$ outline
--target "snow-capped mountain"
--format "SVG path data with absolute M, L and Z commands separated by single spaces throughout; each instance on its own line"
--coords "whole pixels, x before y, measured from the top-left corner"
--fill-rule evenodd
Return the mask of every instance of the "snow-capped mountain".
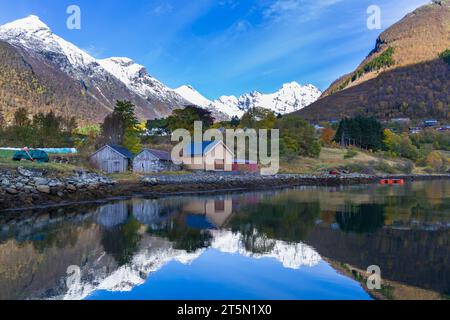
M 88 72 L 102 73 L 102 71 L 95 59 L 85 52 L 53 33 L 48 26 L 41 21 L 37 16 L 31 15 L 27 17 L 11 22 L 0 27 L 0 39 L 9 43 L 20 46 L 30 52 L 50 58 L 57 62 L 62 70 L 67 72 L 80 79 Z
M 198 106 L 205 108 L 210 107 L 210 106 L 212 102 L 206 98 L 192 87 L 192 86 L 188 85 L 184 85 L 174 90 L 185 99 L 191 103 Z
M 274 93 L 269 94 L 265 94 L 258 92 L 254 92 L 242 95 L 238 98 L 234 96 L 223 96 L 213 102 L 203 96 L 191 86 L 185 86 L 175 89 L 179 94 L 192 103 L 197 104 L 203 107 L 209 107 L 218 111 L 226 114 L 230 117 L 236 116 L 241 117 L 247 111 L 252 108 L 259 107 L 271 110 L 277 114 L 288 114 L 300 110 L 318 100 L 322 93 L 319 89 L 312 85 L 307 85 L 303 86 L 294 81 L 283 85 L 281 89 Z
M 34 71 L 50 66 L 67 75 L 84 89 L 87 95 L 93 98 L 95 102 L 105 109 L 100 116 L 95 118 L 101 118 L 113 109 L 116 100 L 125 99 L 133 101 L 137 107 L 138 115 L 143 118 L 150 118 L 167 116 L 172 110 L 183 106 L 188 102 L 174 91 L 149 75 L 144 67 L 127 58 L 113 58 L 98 60 L 76 46 L 53 33 L 49 27 L 36 16 L 32 15 L 25 18 L 0 26 L 0 40 L 13 45 L 27 61 L 31 66 L 33 73 L 40 73 Z M 51 80 L 52 76 L 48 76 L 48 69 L 47 72 L 48 79 L 37 79 L 46 84 Z
M 239 99 L 234 96 L 221 96 L 220 98 L 214 101 L 214 107 L 218 110 L 230 116 L 230 117 L 237 116 L 240 118 L 243 116 L 246 110 L 239 108 Z
M 175 93 L 176 92 L 191 104 L 198 106 L 205 109 L 209 110 L 214 118 L 218 121 L 225 121 L 230 120 L 232 116 L 236 114 L 233 110 L 229 109 L 221 109 L 217 108 L 211 101 L 206 98 L 191 86 L 189 85 L 185 85 L 175 89 Z
M 211 111 L 216 120 L 227 120 L 234 116 L 241 117 L 249 108 L 260 107 L 282 114 L 293 112 L 301 109 L 317 100 L 322 92 L 312 85 L 302 86 L 295 82 L 286 84 L 277 92 L 270 94 L 256 92 L 245 94 L 238 98 L 233 96 L 223 96 L 212 102 L 190 86 L 182 86 L 174 90 L 165 85 L 149 74 L 145 67 L 126 57 L 115 57 L 104 59 L 96 59 L 78 47 L 53 33 L 49 27 L 36 16 L 32 15 L 0 26 L 0 51 L 4 42 L 12 46 L 4 49 L 9 51 L 3 56 L 14 57 L 12 61 L 0 61 L 6 66 L 10 68 L 20 65 L 16 73 L 24 74 L 23 78 L 34 78 L 27 81 L 38 85 L 45 98 L 38 94 L 32 95 L 28 89 L 19 87 L 11 90 L 11 100 L 19 92 L 23 94 L 20 98 L 29 101 L 35 112 L 50 108 L 60 113 L 65 113 L 70 116 L 74 114 L 87 121 L 100 121 L 112 111 L 117 100 L 131 100 L 136 106 L 138 117 L 145 119 L 166 117 L 176 108 L 181 108 L 189 104 L 194 104 Z
M 217 101 L 215 103 L 218 108 L 223 108 L 226 106 L 230 108 L 237 108 L 244 112 L 252 108 L 259 107 L 268 109 L 278 114 L 288 114 L 300 110 L 318 100 L 321 95 L 321 91 L 313 85 L 307 85 L 303 86 L 294 81 L 283 85 L 282 88 L 274 93 L 269 94 L 265 94 L 258 92 L 254 92 L 242 95 L 238 98 L 228 96 L 222 97 Z
M 97 61 L 101 66 L 121 81 L 135 93 L 146 99 L 153 97 L 169 103 L 173 103 L 177 105 L 182 106 L 188 102 L 175 91 L 169 88 L 153 77 L 149 75 L 145 67 L 136 63 L 131 59 L 124 57 L 113 57 Z
M 133 257 L 131 262 L 107 273 L 101 260 L 108 260 L 108 256 L 104 254 L 96 261 L 97 266 L 88 266 L 82 270 L 82 274 L 89 275 L 88 280 L 73 284 L 68 291 L 52 299 L 77 300 L 84 299 L 96 291 L 101 290 L 113 292 L 129 292 L 137 286 L 144 284 L 151 275 L 173 261 L 186 265 L 192 264 L 208 250 L 207 248 L 201 249 L 191 253 L 173 248 L 173 244 L 165 239 L 147 236 L 140 242 L 140 248 Z M 265 253 L 257 253 L 249 252 L 242 243 L 242 238 L 241 234 L 225 230 L 210 231 L 213 238 L 210 248 L 228 254 L 237 254 L 255 259 L 273 259 L 279 262 L 285 268 L 297 270 L 303 267 L 313 267 L 319 264 L 322 260 L 321 256 L 311 247 L 302 243 L 293 244 L 278 240 L 268 240 L 273 244 L 272 249 Z

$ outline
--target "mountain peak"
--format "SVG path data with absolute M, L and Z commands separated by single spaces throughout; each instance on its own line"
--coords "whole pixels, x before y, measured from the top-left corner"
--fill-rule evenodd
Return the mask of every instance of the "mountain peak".
M 294 81 L 291 82 L 283 84 L 282 88 L 298 88 L 302 86 L 298 83 L 299 82 Z
M 102 60 L 104 61 L 107 61 L 122 65 L 123 66 L 131 65 L 136 64 L 133 60 L 127 57 L 112 57 L 108 58 Z
M 177 93 L 189 102 L 199 106 L 201 107 L 208 108 L 211 104 L 212 102 L 199 93 L 193 86 L 189 85 L 184 85 L 174 90 L 177 92 Z
M 50 30 L 50 29 L 45 23 L 41 21 L 39 17 L 35 15 L 28 15 L 30 16 L 20 19 L 14 21 L 1 26 L 0 25 L 0 29 L 16 29 L 32 31 L 45 30 Z

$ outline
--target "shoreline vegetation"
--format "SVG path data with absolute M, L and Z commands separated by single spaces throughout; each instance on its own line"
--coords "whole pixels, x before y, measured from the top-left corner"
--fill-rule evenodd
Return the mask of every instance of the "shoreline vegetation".
M 402 179 L 409 181 L 450 177 L 450 136 L 447 130 L 441 132 L 436 128 L 424 128 L 420 134 L 411 134 L 408 126 L 382 123 L 375 118 L 359 116 L 352 118 L 346 118 L 337 123 L 325 123 L 315 126 L 298 116 L 290 115 L 278 116 L 269 110 L 258 108 L 251 109 L 240 119 L 234 118 L 230 121 L 215 122 L 210 112 L 192 105 L 176 111 L 166 119 L 151 120 L 141 124 L 135 113 L 135 107 L 130 101 L 118 101 L 115 109 L 95 131 L 91 127 L 86 130 L 75 129 L 74 121 L 67 121 L 51 113 L 34 115 L 31 121 L 26 109 L 16 111 L 13 123 L 0 131 L 0 135 L 10 143 L 21 145 L 28 142 L 53 147 L 63 141 L 74 144 L 66 147 L 76 147 L 81 153 L 62 157 L 50 154 L 50 163 L 38 163 L 23 161 L 15 162 L 7 151 L 0 152 L 0 210 L 58 205 L 65 203 L 74 203 L 121 197 L 174 195 L 245 190 L 258 190 L 302 186 L 336 186 L 375 183 L 384 178 Z M 118 145 L 129 153 L 127 162 L 146 148 L 169 152 L 174 146 L 169 136 L 178 128 L 188 128 L 191 133 L 194 129 L 193 122 L 201 122 L 204 129 L 246 129 L 280 130 L 280 174 L 273 176 L 263 176 L 238 171 L 230 173 L 186 172 L 184 166 L 175 172 L 143 175 L 130 172 L 106 175 L 94 169 L 88 161 L 89 155 L 108 144 Z M 33 136 L 51 136 L 53 131 L 59 137 L 57 141 L 34 141 Z M 239 155 L 241 150 L 235 147 L 234 153 Z M 258 144 L 267 142 L 261 139 Z

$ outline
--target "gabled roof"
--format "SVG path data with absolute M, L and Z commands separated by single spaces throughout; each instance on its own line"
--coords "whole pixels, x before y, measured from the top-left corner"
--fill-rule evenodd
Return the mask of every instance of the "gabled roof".
M 186 145 L 184 149 L 184 154 L 187 156 L 202 156 L 207 153 L 207 151 L 211 149 L 213 147 L 219 142 L 217 141 L 205 141 L 203 142 L 196 142 Z
M 171 161 L 171 156 L 169 152 L 153 149 L 144 149 L 142 152 L 148 151 L 149 152 L 153 155 L 158 159 L 164 161 Z
M 215 140 L 213 141 L 196 142 L 186 145 L 184 148 L 184 155 L 187 156 L 203 156 L 205 155 L 218 145 L 221 144 L 234 156 L 233 152 L 229 149 L 223 141 L 219 140 Z
M 111 148 L 126 158 L 131 159 L 133 158 L 133 154 L 127 149 L 125 147 L 114 145 L 106 145 Z

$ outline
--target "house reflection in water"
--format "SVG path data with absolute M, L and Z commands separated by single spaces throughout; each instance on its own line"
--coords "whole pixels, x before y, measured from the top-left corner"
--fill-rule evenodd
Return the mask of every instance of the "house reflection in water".
M 96 222 L 100 225 L 107 229 L 110 229 L 115 227 L 121 225 L 127 221 L 129 212 L 127 202 L 117 202 L 110 204 L 104 205 L 100 207 L 96 211 Z
M 161 205 L 159 201 L 155 200 L 139 199 L 137 198 L 132 200 L 132 209 L 134 218 L 142 224 L 150 226 L 157 223 L 161 220 L 161 215 L 162 209 Z
M 186 203 L 182 208 L 182 212 L 188 215 L 186 220 L 188 225 L 191 227 L 203 229 L 211 229 L 223 227 L 232 215 L 233 211 L 233 198 L 224 198 L 210 199 L 198 199 L 198 200 Z

